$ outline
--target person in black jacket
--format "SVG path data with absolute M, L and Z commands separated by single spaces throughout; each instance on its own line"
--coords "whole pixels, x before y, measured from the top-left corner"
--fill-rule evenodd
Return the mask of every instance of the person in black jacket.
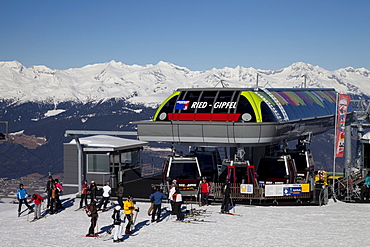
M 89 217 L 91 217 L 91 222 L 88 233 L 86 236 L 88 237 L 92 237 L 96 236 L 95 229 L 95 228 L 97 224 L 98 216 L 98 212 L 96 206 L 96 201 L 94 200 L 92 200 L 90 204 L 90 205 L 86 211 Z
M 123 199 L 124 191 L 124 187 L 122 182 L 120 182 L 119 181 L 118 186 L 116 190 L 116 194 L 118 199 L 118 203 L 121 207 L 122 209 L 123 207 Z
M 222 204 L 221 209 L 221 213 L 229 213 L 230 195 L 231 191 L 230 182 L 229 178 L 228 180 L 227 178 L 223 186 L 221 191 L 223 194 L 224 195 Z
M 97 190 L 97 186 L 94 181 L 91 181 L 91 182 L 90 186 L 89 191 L 91 202 L 94 201 L 96 201 L 97 200 L 96 195 Z
M 52 185 L 55 184 L 55 183 L 52 176 L 49 176 L 48 181 L 46 185 L 47 201 L 47 207 L 51 206 L 50 205 L 51 195 Z
M 121 215 L 120 211 L 122 206 L 116 205 L 112 216 L 114 228 L 114 233 L 113 242 L 123 242 L 123 234 L 121 224 Z

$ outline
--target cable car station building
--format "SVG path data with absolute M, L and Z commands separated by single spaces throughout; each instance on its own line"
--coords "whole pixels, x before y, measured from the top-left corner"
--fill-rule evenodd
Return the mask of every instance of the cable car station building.
M 228 157 L 233 163 L 226 166 L 232 170 L 226 169 L 228 178 L 235 174 L 233 198 L 256 199 L 277 198 L 281 199 L 311 197 L 314 190 L 314 166 L 312 156 L 306 146 L 312 136 L 334 129 L 337 109 L 336 104 L 337 92 L 333 89 L 311 88 L 298 89 L 280 88 L 188 88 L 177 90 L 162 103 L 157 110 L 152 120 L 136 122 L 139 140 L 144 141 L 152 141 L 173 143 L 195 147 L 221 147 L 230 149 Z M 310 180 L 299 179 L 296 162 L 304 162 L 306 167 L 301 173 L 309 174 Z M 286 149 L 286 142 L 298 139 L 297 148 L 289 154 Z M 262 179 L 262 173 L 273 174 L 274 169 L 276 173 L 283 172 L 282 180 L 266 176 Z M 352 121 L 352 110 L 349 105 L 345 127 L 349 128 Z M 294 153 L 305 153 L 305 158 L 299 159 L 287 158 L 287 154 L 291 158 Z M 235 170 L 242 170 L 243 175 L 249 183 L 241 183 L 241 176 L 236 175 Z M 265 163 L 269 158 L 271 162 L 258 172 L 259 164 L 262 159 Z M 214 197 L 222 197 L 220 187 L 215 186 Z M 285 166 L 278 169 L 276 164 L 283 157 Z M 244 157 L 237 156 L 238 150 L 246 151 Z M 292 179 L 285 177 L 293 174 Z M 270 173 L 264 170 L 270 168 Z M 248 165 L 244 161 L 248 160 Z

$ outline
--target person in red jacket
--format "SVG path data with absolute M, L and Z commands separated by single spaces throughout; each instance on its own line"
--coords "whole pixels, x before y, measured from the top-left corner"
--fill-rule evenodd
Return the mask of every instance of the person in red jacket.
M 85 208 L 87 205 L 87 201 L 88 187 L 87 180 L 82 181 L 85 183 L 82 186 L 81 198 L 80 203 L 80 208 L 83 208 L 83 201 L 85 204 Z
M 31 200 L 28 202 L 34 202 L 35 206 L 34 215 L 34 220 L 40 219 L 41 217 L 41 205 L 44 200 L 45 199 L 38 194 L 33 194 Z
M 56 192 L 57 192 L 55 197 L 56 207 L 57 210 L 62 209 L 64 208 L 61 202 L 60 197 L 62 195 L 63 189 L 62 185 L 60 184 L 58 179 L 55 179 L 54 182 L 55 182 L 55 186 L 57 190 Z
M 208 195 L 209 195 L 211 191 L 211 187 L 209 183 L 207 182 L 206 177 L 203 177 L 202 180 L 200 187 L 201 185 L 201 206 L 207 205 L 209 204 L 208 201 Z

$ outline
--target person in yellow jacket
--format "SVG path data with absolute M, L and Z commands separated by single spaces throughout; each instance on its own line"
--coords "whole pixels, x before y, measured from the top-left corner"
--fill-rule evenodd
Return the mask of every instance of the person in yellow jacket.
M 139 209 L 135 207 L 133 200 L 133 196 L 130 195 L 124 203 L 124 212 L 126 219 L 127 217 L 128 223 L 126 226 L 125 234 L 132 234 L 131 227 L 133 224 L 133 211 L 135 211 L 139 212 Z

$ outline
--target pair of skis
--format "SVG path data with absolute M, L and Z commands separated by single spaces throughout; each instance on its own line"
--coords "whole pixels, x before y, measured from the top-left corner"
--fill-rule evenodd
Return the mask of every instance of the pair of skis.
M 226 212 L 220 212 L 220 214 L 230 215 L 237 216 L 243 216 L 241 214 Z
M 35 222 L 42 219 L 46 218 L 46 215 L 41 217 L 40 218 L 34 219 L 28 222 L 31 222 L 29 223 Z
M 211 223 L 215 223 L 218 221 L 211 220 L 197 219 L 193 219 L 194 222 L 200 222 Z
M 181 221 L 177 220 L 172 222 L 179 223 L 194 224 L 200 224 L 200 223 L 189 220 L 183 220 Z

